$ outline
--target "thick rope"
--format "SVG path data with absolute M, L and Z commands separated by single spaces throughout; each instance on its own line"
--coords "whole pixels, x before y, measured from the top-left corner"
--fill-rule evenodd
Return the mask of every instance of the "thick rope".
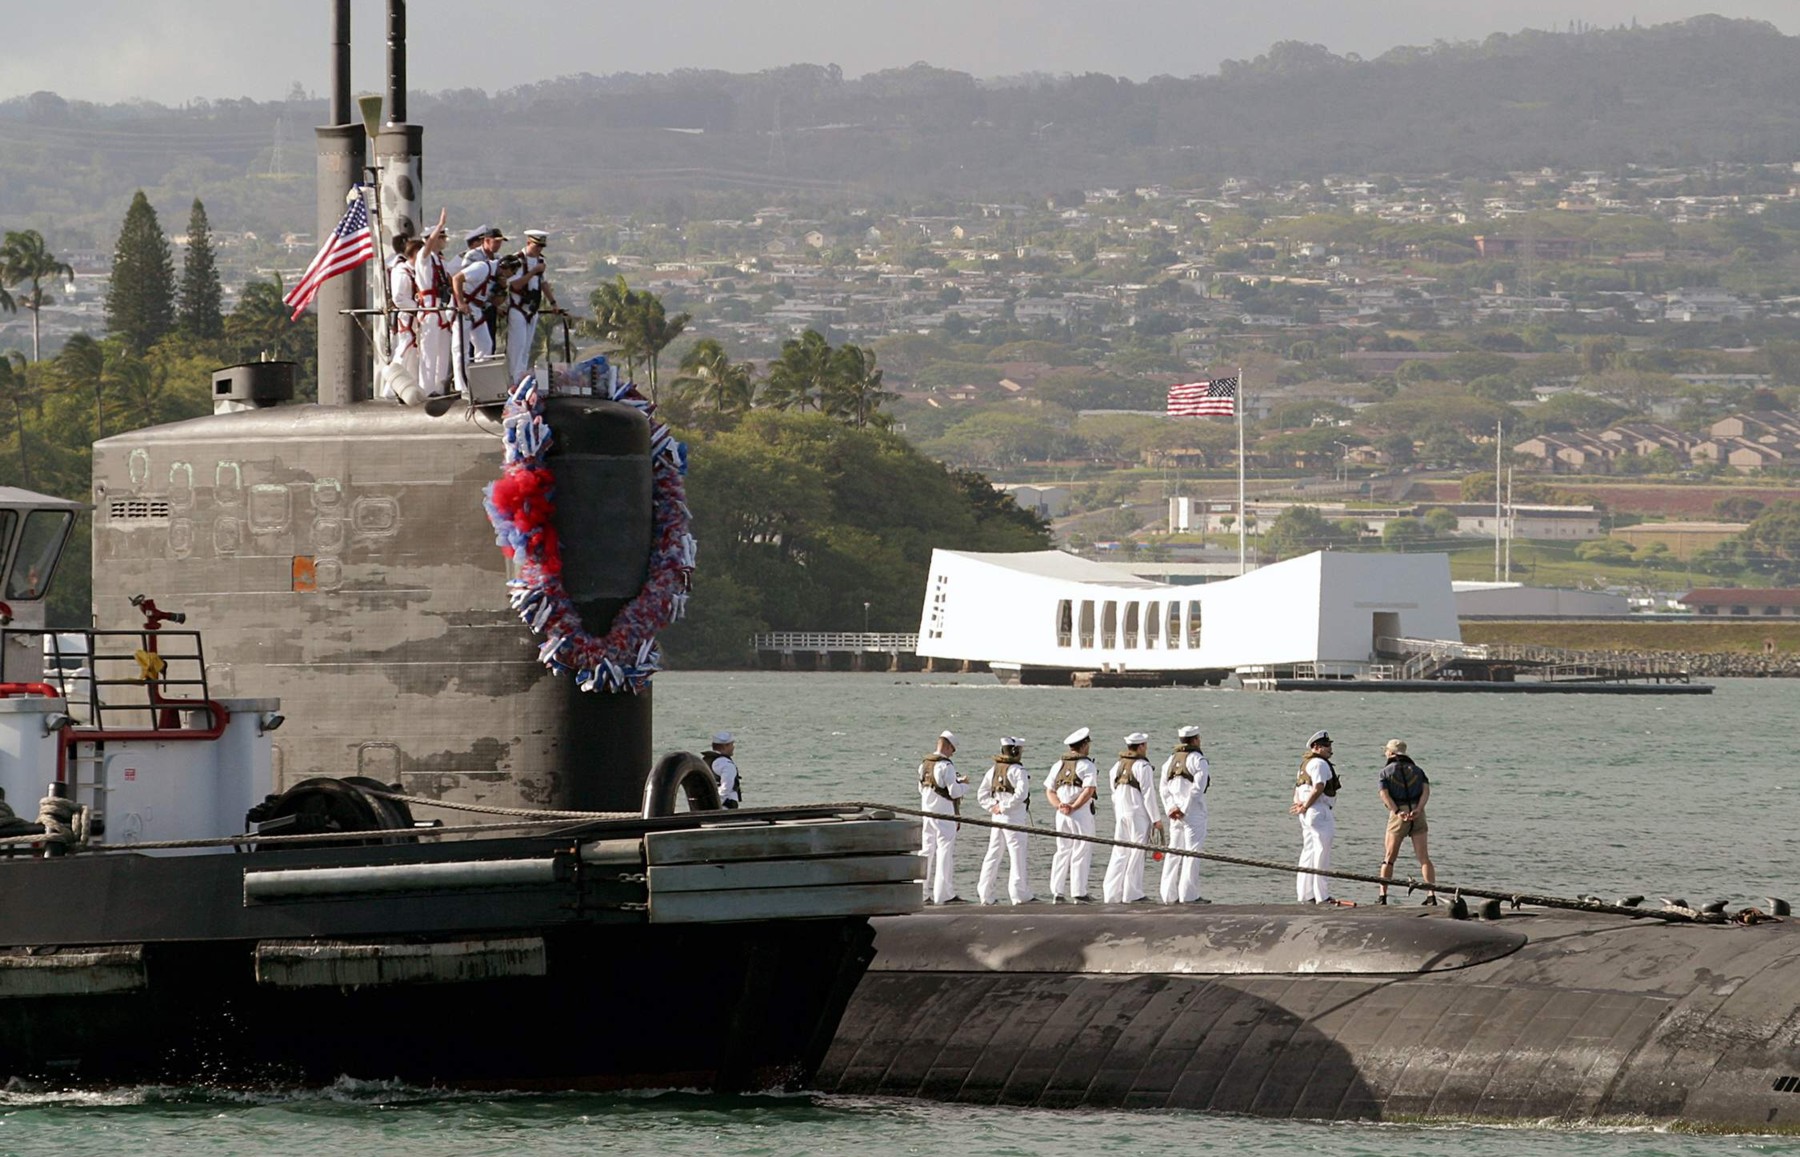
M 1508 901 L 1515 909 L 1524 905 L 1620 915 L 1636 919 L 1650 918 L 1689 923 L 1725 923 L 1729 917 L 1683 908 L 1641 909 L 1627 906 L 1516 891 L 1493 890 L 1439 882 L 1429 883 L 1413 878 L 1400 879 L 1350 872 L 1301 867 L 1292 863 L 1226 855 L 1070 832 L 1066 833 L 1035 826 L 1022 826 L 994 820 L 955 816 L 896 805 L 867 802 L 847 802 L 836 807 L 885 810 L 897 814 L 941 820 L 954 818 L 957 823 L 1150 852 L 1159 852 L 1166 856 L 1183 856 L 1223 864 L 1292 873 L 1307 873 L 1328 878 L 1454 895 Z
M 566 811 L 508 807 L 448 801 L 365 788 L 360 788 L 366 795 L 406 804 L 485 814 L 544 819 L 568 819 L 577 820 L 642 818 L 638 812 Z

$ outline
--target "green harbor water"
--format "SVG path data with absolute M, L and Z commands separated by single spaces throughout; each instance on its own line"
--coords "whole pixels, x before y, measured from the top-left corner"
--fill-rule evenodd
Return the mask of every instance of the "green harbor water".
M 1149 731 L 1159 763 L 1180 723 L 1198 723 L 1213 769 L 1208 850 L 1288 860 L 1298 851 L 1298 826 L 1285 811 L 1304 738 L 1319 727 L 1332 731 L 1345 788 L 1338 805 L 1337 866 L 1367 872 L 1379 865 L 1383 812 L 1374 794 L 1383 741 L 1403 737 L 1432 780 L 1432 849 L 1441 880 L 1533 892 L 1666 895 L 1754 904 L 1769 894 L 1800 898 L 1795 832 L 1800 794 L 1787 750 L 1800 715 L 1800 684 L 1728 680 L 1708 697 L 1256 694 L 1225 690 L 1079 690 L 1003 687 L 987 676 L 670 672 L 655 683 L 657 748 L 701 750 L 714 730 L 734 730 L 750 804 L 862 799 L 917 804 L 914 767 L 940 729 L 959 733 L 961 770 L 978 778 L 1001 735 L 1021 734 L 1038 780 L 1074 727 L 1092 726 L 1098 755 L 1111 755 L 1127 731 Z M 1026 1157 L 1088 1157 L 1101 1152 L 1436 1155 L 1800 1154 L 1800 1137 L 1700 1136 L 1645 1129 L 1317 1124 L 1182 1113 L 1061 1112 L 795 1095 L 718 1098 L 675 1092 L 624 1097 L 455 1095 L 372 1082 L 344 1081 L 329 1089 L 241 1091 L 137 1088 L 82 1095 L 0 1091 L 0 1153 L 87 1154 L 666 1154 L 987 1154 Z M 1208 865 L 1204 893 L 1226 903 L 1291 901 L 1292 875 Z M 971 898 L 985 834 L 965 831 L 957 862 L 962 894 Z M 1051 840 L 1033 839 L 1033 883 L 1044 892 Z M 1373 889 L 1347 884 L 1338 893 L 1367 901 Z

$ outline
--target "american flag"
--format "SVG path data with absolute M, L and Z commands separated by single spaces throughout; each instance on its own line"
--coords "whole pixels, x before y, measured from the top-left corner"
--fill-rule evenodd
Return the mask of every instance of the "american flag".
M 1235 412 L 1238 376 L 1175 385 L 1168 388 L 1167 413 L 1171 416 L 1232 416 Z
M 282 299 L 293 309 L 292 319 L 297 320 L 314 299 L 322 285 L 332 278 L 355 268 L 374 257 L 374 243 L 368 215 L 362 195 L 362 187 L 358 186 L 353 192 L 350 202 L 343 216 L 296 284 Z

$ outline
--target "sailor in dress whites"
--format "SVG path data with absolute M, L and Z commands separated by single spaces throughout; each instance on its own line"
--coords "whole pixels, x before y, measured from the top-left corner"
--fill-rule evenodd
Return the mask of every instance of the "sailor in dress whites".
M 516 257 L 519 269 L 506 281 L 508 305 L 507 353 L 510 383 L 515 385 L 529 372 L 540 310 L 546 301 L 553 310 L 558 305 L 545 275 L 547 266 L 543 254 L 550 234 L 542 230 L 525 230 L 525 246 Z
M 1135 731 L 1124 738 L 1125 748 L 1110 771 L 1111 797 L 1115 819 L 1114 840 L 1146 843 L 1158 822 L 1151 801 L 1155 800 L 1155 769 L 1147 757 L 1148 734 Z M 1144 849 L 1113 846 L 1104 881 L 1103 898 L 1107 903 L 1133 902 L 1147 898 L 1144 886 L 1145 854 Z
M 418 311 L 419 305 L 418 279 L 415 261 L 422 247 L 420 239 L 397 235 L 393 239 L 394 251 L 387 268 L 389 292 L 394 309 L 389 361 L 381 370 L 381 396 L 396 398 L 407 404 L 416 404 L 423 400 L 424 395 L 419 383 L 420 346 L 418 338 L 422 316 Z
M 1205 795 L 1210 785 L 1209 763 L 1201 748 L 1198 726 L 1188 725 L 1177 729 L 1178 746 L 1161 768 L 1159 786 L 1162 814 L 1167 818 L 1168 848 L 1203 851 L 1207 834 L 1207 808 Z M 1161 882 L 1161 898 L 1164 903 L 1204 902 L 1199 890 L 1201 860 L 1191 856 L 1169 856 L 1164 859 Z
M 1069 750 L 1050 771 L 1046 786 L 1046 797 L 1055 811 L 1055 828 L 1060 833 L 1092 835 L 1094 831 L 1094 800 L 1097 794 L 1097 769 L 1089 754 L 1091 743 L 1091 729 L 1083 727 L 1065 738 Z M 1092 903 L 1094 898 L 1087 891 L 1093 844 L 1059 836 L 1053 858 L 1051 877 L 1052 903 L 1071 902 Z
M 494 323 L 496 316 L 495 293 L 500 283 L 497 276 L 500 247 L 506 239 L 499 227 L 482 226 L 468 234 L 475 243 L 465 254 L 461 267 L 452 274 L 451 279 L 460 337 L 457 353 L 458 386 L 466 392 L 467 384 L 461 373 L 469 360 L 482 360 L 493 356 L 495 348 Z
M 996 820 L 1019 826 L 1029 826 L 1029 774 L 1022 764 L 1023 738 L 1006 736 L 1000 742 L 1000 752 L 977 788 L 978 803 Z M 978 882 L 978 895 L 982 905 L 998 903 L 997 888 L 1001 858 L 1006 855 L 1009 869 L 1007 891 L 1012 904 L 1024 904 L 1034 899 L 1027 877 L 1027 836 L 1025 832 L 991 828 L 990 835 Z
M 441 393 L 453 374 L 451 362 L 452 330 L 454 314 L 450 275 L 443 256 L 446 241 L 445 214 L 441 213 L 438 224 L 427 234 L 415 261 L 416 291 L 420 307 L 428 312 L 417 314 L 419 357 L 419 384 L 425 395 L 432 396 Z
M 1332 862 L 1332 845 L 1335 837 L 1334 796 L 1337 790 L 1335 769 L 1331 763 L 1332 740 L 1326 731 L 1318 731 L 1309 740 L 1308 751 L 1297 776 L 1290 813 L 1299 816 L 1302 832 L 1302 843 L 1298 867 L 1329 870 Z M 1296 873 L 1297 898 L 1303 903 L 1334 903 L 1327 878 L 1307 871 Z
M 735 738 L 730 731 L 721 731 L 713 734 L 711 749 L 701 755 L 713 773 L 718 785 L 722 806 L 727 809 L 737 809 L 742 801 L 740 775 L 734 760 Z
M 922 809 L 933 814 L 923 820 L 923 839 L 921 853 L 925 860 L 925 899 L 928 904 L 966 903 L 956 893 L 954 881 L 954 851 L 958 828 L 955 816 L 968 789 L 968 781 L 955 770 L 952 757 L 956 749 L 956 736 L 947 730 L 940 733 L 935 750 L 920 763 L 918 774 Z

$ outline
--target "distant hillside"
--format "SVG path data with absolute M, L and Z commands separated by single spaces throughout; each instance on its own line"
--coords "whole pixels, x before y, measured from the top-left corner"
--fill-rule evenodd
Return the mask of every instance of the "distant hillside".
M 766 200 L 788 192 L 857 197 L 1018 199 L 1102 184 L 1213 182 L 1225 176 L 1284 178 L 1339 172 L 1452 172 L 1478 177 L 1537 165 L 1605 169 L 1629 163 L 1783 162 L 1800 157 L 1800 40 L 1763 23 L 1702 17 L 1673 25 L 1576 33 L 1530 32 L 1389 52 L 1374 60 L 1335 56 L 1321 47 L 1286 41 L 1251 62 L 1227 62 L 1219 76 L 1134 82 L 1096 74 L 989 82 L 923 65 L 848 80 L 834 67 L 799 65 L 744 76 L 710 71 L 560 78 L 490 96 L 466 90 L 414 98 L 410 111 L 427 129 L 427 188 L 475 212 L 532 201 L 547 206 L 663 209 L 696 190 Z M 160 203 L 202 194 L 217 222 L 264 230 L 311 219 L 311 126 L 324 118 L 323 102 L 217 102 L 179 110 L 150 105 L 93 106 L 42 93 L 0 104 L 0 226 L 51 213 L 84 221 L 107 243 L 132 189 L 145 186 Z

